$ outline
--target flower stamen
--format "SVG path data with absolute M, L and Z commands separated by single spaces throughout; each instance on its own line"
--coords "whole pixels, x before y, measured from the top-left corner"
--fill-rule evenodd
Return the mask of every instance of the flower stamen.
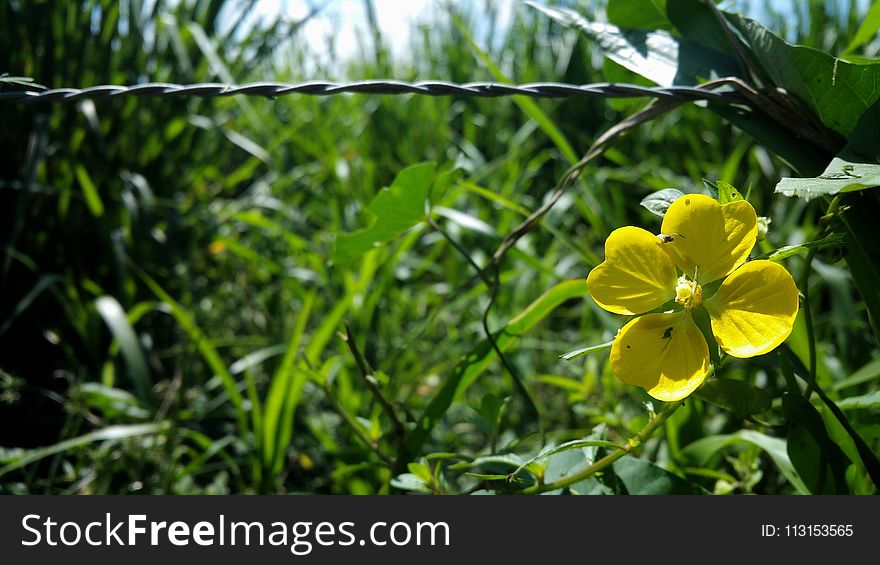
M 678 280 L 676 288 L 676 294 L 675 301 L 687 310 L 695 308 L 701 304 L 702 300 L 702 289 L 695 279 L 691 279 L 686 276 L 682 275 Z

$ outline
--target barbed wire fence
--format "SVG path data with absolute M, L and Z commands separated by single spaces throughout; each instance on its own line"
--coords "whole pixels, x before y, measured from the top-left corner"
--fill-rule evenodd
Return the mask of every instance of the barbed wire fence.
M 83 88 L 47 88 L 12 77 L 0 76 L 0 83 L 14 84 L 27 90 L 0 91 L 0 107 L 108 100 L 134 96 L 168 98 L 192 97 L 211 98 L 238 96 L 261 97 L 271 99 L 292 95 L 327 96 L 343 94 L 457 96 L 493 98 L 512 96 L 524 96 L 532 98 L 648 98 L 649 102 L 645 108 L 613 126 L 597 138 L 579 161 L 571 165 L 539 207 L 509 233 L 482 267 L 436 220 L 429 216 L 427 220 L 473 268 L 476 273 L 461 286 L 460 292 L 478 280 L 486 284 L 490 298 L 482 313 L 482 328 L 487 340 L 527 404 L 533 411 L 543 435 L 540 411 L 518 371 L 499 346 L 488 319 L 500 285 L 500 266 L 507 252 L 524 236 L 538 226 L 544 216 L 571 186 L 575 184 L 586 167 L 620 137 L 631 130 L 683 104 L 691 102 L 706 102 L 727 105 L 735 104 L 758 107 L 767 99 L 748 84 L 733 78 L 725 78 L 695 86 L 649 87 L 624 83 L 594 83 L 581 85 L 547 82 L 514 85 L 494 82 L 477 82 L 461 84 L 442 81 L 407 82 L 392 80 L 369 80 L 350 82 L 313 81 L 296 83 L 265 82 L 237 85 L 217 83 L 182 84 L 166 83 L 148 83 L 132 85 L 100 85 Z
M 515 85 L 493 82 L 477 82 L 461 84 L 442 81 L 409 82 L 390 80 L 365 80 L 345 83 L 321 81 L 293 83 L 265 82 L 234 85 L 219 83 L 180 84 L 168 83 L 146 83 L 127 86 L 119 85 L 100 85 L 83 88 L 59 88 L 0 92 L 0 102 L 23 104 L 111 99 L 132 96 L 167 97 L 194 97 L 209 98 L 235 96 L 239 95 L 272 98 L 295 94 L 321 96 L 345 94 L 405 95 L 495 97 L 524 96 L 539 98 L 594 97 L 607 98 L 636 98 L 641 97 L 687 101 L 708 100 L 723 103 L 735 103 L 744 101 L 735 91 L 717 92 L 713 89 L 687 86 L 648 87 L 624 83 L 595 83 L 578 85 L 552 82 L 546 82 Z

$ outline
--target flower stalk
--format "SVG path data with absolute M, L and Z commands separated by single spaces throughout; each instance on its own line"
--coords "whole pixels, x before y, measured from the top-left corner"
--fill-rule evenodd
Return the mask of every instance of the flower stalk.
M 574 474 L 550 483 L 539 483 L 527 488 L 522 491 L 523 494 L 539 494 L 564 488 L 587 479 L 606 468 L 625 455 L 630 453 L 645 443 L 660 426 L 682 405 L 683 401 L 666 402 L 661 411 L 652 418 L 638 434 L 630 439 L 622 446 L 580 471 Z

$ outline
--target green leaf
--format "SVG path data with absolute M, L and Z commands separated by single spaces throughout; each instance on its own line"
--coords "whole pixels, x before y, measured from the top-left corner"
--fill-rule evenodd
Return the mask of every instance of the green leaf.
M 755 257 L 755 259 L 765 259 L 777 262 L 812 248 L 821 248 L 829 246 L 840 245 L 844 242 L 845 236 L 841 233 L 833 233 L 823 238 L 802 244 L 782 247 L 772 252 Z
M 384 188 L 376 195 L 366 210 L 366 214 L 370 219 L 368 228 L 350 234 L 342 234 L 337 236 L 334 261 L 338 264 L 344 264 L 390 240 L 426 219 L 426 203 L 436 168 L 434 163 L 428 162 L 411 166 L 401 171 L 397 176 L 390 187 Z
M 664 30 L 652 31 L 626 29 L 614 25 L 588 21 L 573 10 L 557 7 L 550 7 L 530 2 L 529 5 L 565 26 L 578 28 L 600 46 L 608 57 L 624 67 L 662 86 L 681 85 L 693 85 L 708 79 L 737 74 L 737 67 L 733 59 L 691 41 L 678 38 Z
M 840 204 L 850 206 L 840 217 L 846 229 L 845 243 L 847 251 L 846 260 L 858 291 L 864 301 L 875 338 L 880 340 L 880 260 L 880 240 L 877 236 L 877 219 L 880 215 L 880 196 L 875 190 L 871 192 L 851 195 L 843 198 Z
M 880 391 L 875 391 L 864 395 L 846 398 L 836 403 L 841 409 L 860 409 L 877 408 L 880 404 Z
M 652 193 L 641 200 L 640 205 L 655 215 L 662 217 L 664 216 L 669 206 L 677 199 L 684 195 L 682 191 L 672 188 L 668 188 Z
M 102 217 L 104 213 L 104 206 L 96 187 L 84 166 L 77 164 L 75 167 L 75 174 L 82 190 L 84 199 L 91 214 L 96 218 Z
M 857 49 L 875 37 L 880 27 L 880 0 L 876 0 L 871 6 L 861 24 L 845 49 L 842 55 L 846 55 L 852 53 Z
M 406 436 L 406 450 L 410 457 L 417 455 L 433 429 L 449 408 L 454 400 L 461 397 L 466 389 L 497 359 L 497 355 L 488 340 L 484 340 L 458 363 L 442 387 L 428 405 L 415 427 Z M 586 296 L 586 279 L 574 279 L 560 283 L 549 290 L 531 304 L 521 313 L 506 324 L 504 328 L 494 334 L 500 351 L 505 352 L 515 345 L 519 339 L 560 305 L 571 299 Z
M 650 30 L 669 28 L 670 24 L 666 16 L 666 0 L 609 0 L 605 9 L 607 19 L 611 23 L 624 28 Z
M 403 473 L 391 479 L 390 484 L 394 488 L 407 491 L 420 492 L 430 492 L 430 489 L 428 485 L 418 477 L 410 473 Z
M 759 110 L 748 107 L 713 103 L 709 102 L 709 108 L 717 114 L 739 128 L 775 153 L 799 173 L 803 175 L 812 175 L 819 174 L 822 164 L 826 162 L 830 156 L 827 152 L 809 143 L 804 142 L 781 127 L 779 123 Z
M 880 123 L 880 101 L 872 105 L 859 119 L 844 148 L 825 168 L 822 174 L 814 178 L 782 178 L 775 188 L 776 192 L 791 196 L 797 196 L 809 199 L 815 197 L 855 191 L 880 186 L 880 136 L 876 135 L 877 124 Z
M 284 355 L 280 364 L 273 376 L 266 396 L 264 412 L 262 416 L 263 444 L 262 442 L 264 470 L 272 472 L 265 479 L 276 476 L 281 472 L 286 452 L 292 436 L 294 411 L 299 401 L 308 373 L 295 365 L 303 335 L 318 291 L 313 290 L 306 297 L 299 312 Z
M 851 162 L 836 156 L 818 178 L 797 178 L 783 177 L 777 185 L 775 191 L 786 196 L 795 196 L 808 199 L 820 196 L 827 196 L 845 192 L 851 192 L 880 186 L 880 165 L 874 164 Z
M 839 381 L 834 383 L 832 388 L 836 391 L 842 390 L 849 387 L 858 385 L 876 379 L 880 374 L 880 358 L 875 358 L 854 372 L 848 377 Z
M 744 381 L 716 378 L 708 381 L 699 389 L 697 395 L 704 400 L 731 412 L 742 419 L 755 414 L 759 414 L 769 409 L 771 405 L 771 398 L 766 392 Z
M 700 44 L 707 36 L 699 26 L 683 26 L 685 32 L 695 34 L 696 41 L 686 36 L 683 40 L 663 30 L 650 32 L 623 29 L 613 25 L 590 22 L 572 10 L 529 3 L 534 7 L 563 25 L 578 28 L 599 44 L 609 59 L 661 86 L 694 85 L 709 79 L 741 75 L 739 65 L 733 57 L 719 52 L 717 42 L 712 49 Z M 825 152 L 796 138 L 780 127 L 779 123 L 760 111 L 747 107 L 709 102 L 709 108 L 764 144 L 802 174 L 815 174 L 817 170 L 816 162 L 823 162 L 828 158 Z M 700 3 L 692 5 L 689 17 L 698 16 L 700 21 L 707 20 L 704 6 Z
M 470 472 L 465 474 L 468 476 L 479 480 L 488 481 L 507 481 L 509 476 L 504 474 L 490 474 L 472 473 Z
M 98 383 L 91 382 L 80 385 L 78 392 L 86 399 L 86 404 L 90 409 L 99 411 L 102 417 L 111 419 L 120 418 L 139 420 L 146 420 L 150 418 L 151 414 L 135 396 L 129 392 L 121 389 L 108 387 Z
M 42 448 L 20 451 L 15 457 L 4 459 L 5 466 L 0 469 L 1 476 L 47 457 L 68 451 L 94 442 L 105 441 L 116 441 L 156 433 L 161 427 L 157 424 L 139 424 L 135 425 L 126 425 L 112 426 Z
M 410 462 L 407 467 L 411 474 L 412 474 L 422 481 L 426 483 L 430 483 L 433 479 L 430 468 L 426 465 L 420 463 Z
M 800 494 L 811 494 L 796 470 L 789 457 L 785 440 L 771 437 L 753 430 L 741 430 L 733 434 L 708 436 L 695 441 L 682 449 L 682 455 L 694 461 L 697 466 L 706 467 L 723 450 L 733 446 L 746 444 L 760 448 L 771 458 L 780 471 Z
M 152 384 L 148 365 L 139 341 L 122 307 L 113 296 L 102 296 L 95 301 L 96 308 L 117 341 L 124 357 L 129 376 L 134 384 L 140 399 L 147 402 L 151 397 Z
M 582 449 L 586 447 L 601 447 L 615 449 L 622 449 L 620 445 L 610 441 L 593 439 L 579 439 L 567 442 L 555 447 L 547 448 L 537 455 L 531 458 L 519 466 L 512 474 L 516 475 L 529 465 L 542 459 L 550 457 L 557 454 L 576 449 Z M 557 479 L 547 479 L 550 481 Z
M 577 358 L 599 351 L 603 351 L 611 348 L 613 344 L 613 340 L 608 342 L 593 346 L 582 348 L 560 355 L 559 359 L 565 360 L 569 360 Z
M 641 459 L 626 455 L 614 462 L 612 466 L 615 474 L 626 489 L 626 493 L 631 495 L 708 494 L 702 487 L 679 477 L 646 460 Z
M 732 57 L 734 53 L 722 25 L 717 18 L 707 6 L 705 0 L 667 0 L 666 13 L 669 20 L 682 36 L 704 47 L 721 54 Z
M 787 393 L 783 395 L 782 406 L 787 421 L 791 424 L 788 435 L 787 450 L 789 457 L 808 489 L 815 494 L 845 494 L 848 490 L 845 476 L 846 464 L 845 456 L 835 442 L 831 441 L 821 415 L 804 397 L 798 394 Z
M 728 14 L 728 20 L 747 40 L 755 57 L 776 86 L 799 99 L 810 108 L 825 126 L 845 137 L 853 131 L 860 117 L 880 96 L 880 89 L 876 88 L 880 80 L 880 64 L 853 64 L 845 62 L 813 48 L 789 44 L 753 20 L 734 14 Z
M 705 185 L 709 187 L 720 204 L 725 204 L 739 200 L 743 200 L 743 196 L 741 194 L 733 185 L 721 180 L 714 181 L 714 182 L 707 179 L 703 179 Z

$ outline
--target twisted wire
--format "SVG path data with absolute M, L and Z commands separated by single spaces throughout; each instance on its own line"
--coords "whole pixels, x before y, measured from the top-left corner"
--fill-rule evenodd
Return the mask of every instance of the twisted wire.
M 240 95 L 273 98 L 292 94 L 326 96 L 347 93 L 391 95 L 414 94 L 433 96 L 454 96 L 499 97 L 517 95 L 540 98 L 590 97 L 617 98 L 631 98 L 646 97 L 689 101 L 708 100 L 725 103 L 743 102 L 739 94 L 731 91 L 717 92 L 708 88 L 679 86 L 665 87 L 648 87 L 631 84 L 605 82 L 579 85 L 549 82 L 514 85 L 491 82 L 479 82 L 459 84 L 442 81 L 405 82 L 392 80 L 367 80 L 346 83 L 319 81 L 295 83 L 264 82 L 235 85 L 216 83 L 183 84 L 163 83 L 147 83 L 128 86 L 114 85 L 100 85 L 83 88 L 58 88 L 54 89 L 0 92 L 0 102 L 23 104 L 78 101 L 86 99 L 97 100 L 131 96 L 174 97 L 186 96 L 208 98 Z

